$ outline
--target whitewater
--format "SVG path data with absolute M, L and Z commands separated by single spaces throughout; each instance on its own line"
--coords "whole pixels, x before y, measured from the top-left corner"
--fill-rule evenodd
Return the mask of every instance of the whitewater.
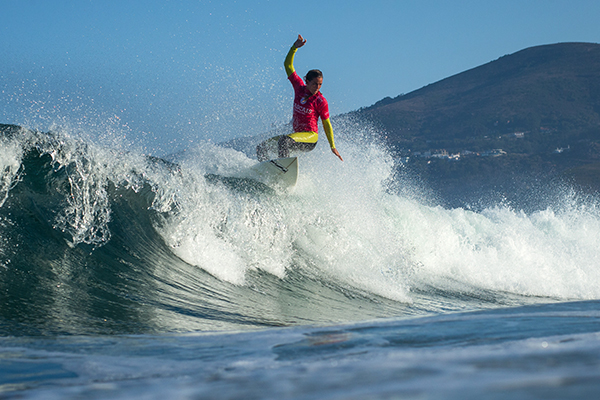
M 392 156 L 374 128 L 364 122 L 340 119 L 336 125 L 336 141 L 345 161 L 341 162 L 322 145 L 300 157 L 300 178 L 292 191 L 278 191 L 244 181 L 226 179 L 257 163 L 251 147 L 205 142 L 164 158 L 149 157 L 136 150 L 106 146 L 63 127 L 44 132 L 3 125 L 0 136 L 0 393 L 3 398 L 271 398 L 275 399 L 502 398 L 592 397 L 600 394 L 600 208 L 598 199 L 566 185 L 555 186 L 552 199 L 540 198 L 540 208 L 527 210 L 498 200 L 477 208 L 445 206 Z

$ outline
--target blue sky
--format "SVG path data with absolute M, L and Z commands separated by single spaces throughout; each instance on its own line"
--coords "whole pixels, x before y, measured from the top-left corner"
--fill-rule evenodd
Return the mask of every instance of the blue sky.
M 254 1 L 0 0 L 2 23 L 0 27 L 0 123 L 22 124 L 46 130 L 54 124 L 98 135 L 124 136 L 147 152 L 160 155 L 206 140 L 216 141 L 259 134 L 291 118 L 292 90 L 282 69 L 283 58 L 299 32 L 308 42 L 296 55 L 295 65 L 301 76 L 312 67 L 324 71 L 323 92 L 328 99 L 332 116 L 373 104 L 386 96 L 394 97 L 531 46 L 561 42 L 600 42 L 600 2 L 594 0 L 412 1 Z

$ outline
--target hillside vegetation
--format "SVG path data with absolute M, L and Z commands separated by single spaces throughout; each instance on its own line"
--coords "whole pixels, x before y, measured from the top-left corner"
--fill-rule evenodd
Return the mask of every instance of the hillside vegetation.
M 426 180 L 444 189 L 443 185 L 477 185 L 489 187 L 524 177 L 549 178 L 564 177 L 583 184 L 590 190 L 600 190 L 600 174 L 596 164 L 600 161 L 600 44 L 588 43 L 560 43 L 529 48 L 445 79 L 404 95 L 384 99 L 369 107 L 358 110 L 353 114 L 373 121 L 383 129 L 391 146 Z M 494 149 L 502 149 L 501 157 L 479 157 Z

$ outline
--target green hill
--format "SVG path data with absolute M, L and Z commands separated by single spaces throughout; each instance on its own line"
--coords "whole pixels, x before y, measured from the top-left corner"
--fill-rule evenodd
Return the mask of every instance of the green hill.
M 420 139 L 434 140 L 467 139 L 490 135 L 527 131 L 538 132 L 544 127 L 546 132 L 554 130 L 572 132 L 600 127 L 600 44 L 582 43 L 564 43 L 529 48 L 448 78 L 405 95 L 385 99 L 359 112 L 381 123 L 390 135 L 392 142 L 405 143 Z
M 596 176 L 597 168 L 579 168 L 600 161 L 600 44 L 588 43 L 560 43 L 525 49 L 395 98 L 386 98 L 369 107 L 358 110 L 354 114 L 371 120 L 383 129 L 390 144 L 403 156 L 410 157 L 414 163 L 413 168 L 427 180 L 441 185 L 439 174 L 445 175 L 452 185 L 461 180 L 472 178 L 484 185 L 500 181 L 498 175 L 515 178 L 526 174 L 547 177 L 565 176 L 580 182 L 579 172 L 586 175 L 580 180 L 595 190 L 600 189 L 600 175 Z M 414 155 L 419 154 L 461 154 L 454 166 L 430 165 L 442 162 L 441 158 L 429 159 L 425 168 Z M 467 160 L 464 154 L 480 155 L 493 149 L 503 149 L 503 162 L 493 157 L 483 157 Z M 494 179 L 481 171 L 489 167 Z

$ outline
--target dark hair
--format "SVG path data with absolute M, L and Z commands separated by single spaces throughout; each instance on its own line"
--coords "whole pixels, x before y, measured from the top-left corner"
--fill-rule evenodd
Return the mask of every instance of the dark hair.
M 321 71 L 317 69 L 309 70 L 305 77 L 305 81 L 308 82 L 309 82 L 316 78 L 323 78 L 323 75 Z

